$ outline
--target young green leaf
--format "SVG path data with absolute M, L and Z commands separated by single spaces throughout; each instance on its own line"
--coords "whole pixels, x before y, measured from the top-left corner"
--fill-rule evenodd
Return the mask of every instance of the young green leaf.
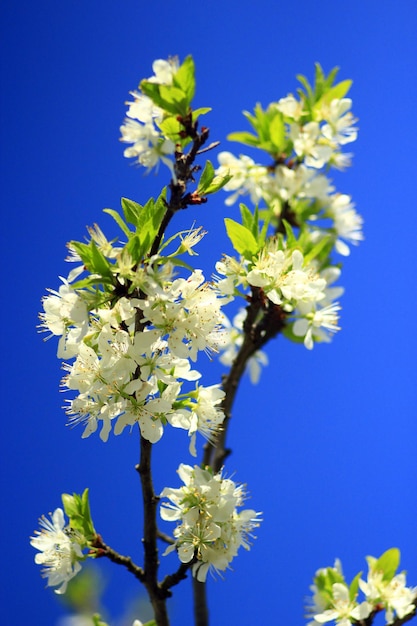
M 126 221 L 136 226 L 137 226 L 140 215 L 143 209 L 142 205 L 139 204 L 131 200 L 121 197 L 121 203 L 124 215 Z
M 242 223 L 247 229 L 251 231 L 255 238 L 257 237 L 257 223 L 249 208 L 245 204 L 241 203 L 239 206 L 241 214 L 242 219 Z
M 91 263 L 89 268 L 88 266 L 89 271 L 94 274 L 98 274 L 103 277 L 111 278 L 112 276 L 111 266 L 106 258 L 99 249 L 93 240 L 91 240 L 89 245 L 91 250 Z
M 116 222 L 127 237 L 131 236 L 131 232 L 130 230 L 118 212 L 112 209 L 107 208 L 102 211 L 110 215 L 111 215 Z
M 195 68 L 193 59 L 191 55 L 190 55 L 185 58 L 183 62 L 173 77 L 173 85 L 177 87 L 185 94 L 188 105 L 189 107 L 194 96 L 195 90 Z
M 210 112 L 213 109 L 210 107 L 201 107 L 192 111 L 192 117 L 193 121 L 196 121 L 200 115 L 204 115 Z
M 349 598 L 352 603 L 355 599 L 357 595 L 359 586 L 359 581 L 362 575 L 362 572 L 359 572 L 354 578 L 351 583 L 349 587 Z
M 377 560 L 374 566 L 376 571 L 380 571 L 383 572 L 383 580 L 390 581 L 394 577 L 399 566 L 400 560 L 400 553 L 399 549 L 395 548 L 391 548 L 382 554 Z
M 220 175 L 215 176 L 209 186 L 205 189 L 204 194 L 204 195 L 208 195 L 216 192 L 226 185 L 232 178 L 232 175 L 228 174 L 222 176 Z
M 89 541 L 93 538 L 96 533 L 94 527 L 91 517 L 88 498 L 88 489 L 86 489 L 81 496 L 78 494 L 62 494 L 62 500 L 64 509 L 66 514 L 69 518 L 71 527 L 75 530 L 77 530 Z
M 226 138 L 230 141 L 235 141 L 247 145 L 254 147 L 259 147 L 259 138 L 255 135 L 251 133 L 244 131 L 236 132 L 230 133 Z
M 197 193 L 204 196 L 205 191 L 210 185 L 213 180 L 215 175 L 215 171 L 213 166 L 209 159 L 207 161 L 203 171 L 200 178 L 197 189 Z
M 108 624 L 102 620 L 99 614 L 94 614 L 91 619 L 92 619 L 92 626 L 108 626 Z
M 163 135 L 177 144 L 179 143 L 183 148 L 191 141 L 190 137 L 183 138 L 180 134 L 184 129 L 183 125 L 179 121 L 177 115 L 169 115 L 162 120 L 158 125 Z
M 257 242 L 251 231 L 242 225 L 229 218 L 224 218 L 227 234 L 235 250 L 244 257 L 249 260 L 259 251 L 259 247 Z
M 278 112 L 273 118 L 270 123 L 270 135 L 271 141 L 275 148 L 277 152 L 282 152 L 286 143 L 286 138 L 285 127 L 282 114 Z

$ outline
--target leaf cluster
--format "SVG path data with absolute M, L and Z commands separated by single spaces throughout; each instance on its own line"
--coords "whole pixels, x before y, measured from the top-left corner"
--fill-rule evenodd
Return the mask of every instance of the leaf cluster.
M 276 103 L 271 103 L 266 109 L 262 109 L 261 103 L 257 103 L 252 114 L 245 110 L 243 114 L 255 132 L 241 131 L 228 134 L 228 140 L 238 142 L 248 146 L 264 150 L 277 162 L 289 156 L 293 151 L 293 144 L 287 133 L 288 126 L 293 120 L 284 115 L 278 108 Z M 306 77 L 298 74 L 297 78 L 303 87 L 297 89 L 302 107 L 301 117 L 298 121 L 302 125 L 314 120 L 320 122 L 322 109 L 329 106 L 332 100 L 342 98 L 346 95 L 352 84 L 352 80 L 345 80 L 335 84 L 334 83 L 338 70 L 336 66 L 326 77 L 319 63 L 315 63 L 315 82 L 311 85 Z
M 265 110 L 262 108 L 261 104 L 257 103 L 252 114 L 245 110 L 243 114 L 255 131 L 255 134 L 245 131 L 234 132 L 228 135 L 228 140 L 237 142 L 266 151 L 275 159 L 279 158 L 281 154 L 286 153 L 290 150 L 291 145 L 286 135 L 286 129 L 284 121 L 284 116 L 275 106 L 271 105 Z
M 80 495 L 75 493 L 71 495 L 66 493 L 62 494 L 62 500 L 64 509 L 66 514 L 70 520 L 70 525 L 73 530 L 79 532 L 85 539 L 87 543 L 91 542 L 94 538 L 96 534 L 91 516 L 88 495 L 88 488 Z
M 297 75 L 298 80 L 302 85 L 304 89 L 300 88 L 297 91 L 300 98 L 303 104 L 305 122 L 319 118 L 320 112 L 324 105 L 329 105 L 332 100 L 342 98 L 347 94 L 352 84 L 352 80 L 345 80 L 338 83 L 334 84 L 335 79 L 339 70 L 338 67 L 333 68 L 326 77 L 320 64 L 316 62 L 315 67 L 315 79 L 312 86 L 304 75 Z

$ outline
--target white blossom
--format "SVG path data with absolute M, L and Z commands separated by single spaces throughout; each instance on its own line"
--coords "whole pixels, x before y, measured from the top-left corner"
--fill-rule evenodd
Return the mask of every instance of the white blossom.
M 367 601 L 373 604 L 382 604 L 386 611 L 386 624 L 392 624 L 395 618 L 403 619 L 407 615 L 411 613 L 415 610 L 417 601 L 417 588 L 407 587 L 405 573 L 398 574 L 389 580 L 385 579 L 383 572 L 377 571 L 371 568 L 368 574 L 367 581 L 360 580 L 359 585 L 366 597 Z
M 226 393 L 220 388 L 220 385 L 213 385 L 208 387 L 198 386 L 195 391 L 189 394 L 189 399 L 184 402 L 184 408 L 179 409 L 171 415 L 166 417 L 172 426 L 187 430 L 190 437 L 190 452 L 193 456 L 197 456 L 196 445 L 196 433 L 198 432 L 209 441 L 213 440 L 214 436 L 218 431 L 225 418 L 224 413 L 220 406 Z
M 198 352 L 203 350 L 207 352 L 218 350 L 218 344 L 221 339 L 221 305 L 223 304 L 220 292 L 212 284 L 205 282 L 202 270 L 196 270 L 186 279 L 180 278 L 161 287 L 155 285 L 149 289 L 146 300 L 141 301 L 141 306 L 145 320 L 151 322 L 155 328 L 159 329 L 163 335 L 168 335 L 167 341 L 170 350 L 177 356 L 181 358 L 189 358 L 195 362 Z
M 163 120 L 164 114 L 163 110 L 154 104 L 149 97 L 139 92 L 132 91 L 133 100 L 126 103 L 128 105 L 127 116 L 120 128 L 121 136 L 120 140 L 125 143 L 131 144 L 124 152 L 124 156 L 128 158 L 135 158 L 137 163 L 146 167 L 148 171 L 157 166 L 161 160 L 170 170 L 171 174 L 175 180 L 174 163 L 170 157 L 174 154 L 176 148 L 174 142 L 163 135 L 158 124 Z M 179 68 L 177 58 L 165 60 L 158 59 L 152 64 L 155 75 L 147 79 L 147 81 L 163 85 L 171 85 L 174 75 Z
M 297 319 L 294 323 L 293 328 L 294 335 L 304 338 L 304 345 L 309 350 L 313 349 L 314 341 L 327 342 L 331 341 L 331 334 L 341 329 L 338 325 L 338 312 L 342 309 L 338 303 L 335 303 L 324 307 L 317 306 L 305 313 L 305 317 Z M 299 306 L 301 313 L 303 309 L 302 305 Z
M 64 514 L 61 508 L 57 508 L 51 516 L 51 521 L 44 516 L 40 518 L 41 531 L 35 531 L 35 536 L 31 538 L 30 544 L 40 552 L 35 555 L 35 562 L 40 565 L 44 566 L 41 572 L 43 577 L 48 579 L 47 586 L 59 586 L 54 592 L 61 594 L 65 593 L 67 587 L 68 581 L 74 577 L 81 569 L 80 560 L 84 559 L 80 544 L 80 539 L 65 522 Z
M 163 85 L 172 85 L 173 77 L 179 68 L 179 62 L 177 57 L 171 57 L 166 60 L 162 59 L 158 59 L 153 62 L 152 67 L 154 75 L 147 79 L 147 81 Z
M 330 105 L 322 114 L 327 123 L 323 126 L 322 130 L 323 136 L 338 146 L 355 141 L 357 137 L 358 128 L 354 126 L 357 120 L 350 111 L 352 100 L 348 98 L 342 99 L 335 99 L 331 101 Z
M 215 475 L 198 467 L 181 464 L 177 472 L 185 485 L 179 489 L 165 488 L 161 494 L 161 498 L 167 498 L 170 502 L 161 504 L 161 516 L 163 520 L 179 522 L 174 531 L 175 543 L 166 550 L 165 555 L 176 548 L 180 562 L 187 563 L 196 557 L 196 562 L 192 567 L 193 576 L 200 581 L 205 581 L 209 568 L 213 571 L 224 571 L 236 555 L 240 547 L 250 548 L 249 538 L 253 529 L 260 525 L 259 513 L 248 509 L 238 512 L 238 508 L 242 506 L 245 495 L 242 486 L 235 484 L 232 480 L 223 478 L 221 472 Z
M 228 174 L 232 175 L 231 179 L 224 187 L 224 191 L 233 191 L 234 193 L 226 199 L 226 205 L 232 205 L 238 198 L 241 195 L 249 194 L 251 200 L 254 204 L 258 203 L 263 196 L 263 185 L 266 183 L 268 174 L 266 167 L 255 163 L 251 158 L 245 155 L 241 155 L 237 158 L 231 152 L 223 151 L 218 156 L 219 166 L 216 171 L 216 175 L 220 176 L 224 176 Z
M 70 285 L 68 279 L 61 278 L 64 284 L 57 291 L 49 289 L 50 295 L 44 297 L 42 301 L 44 312 L 38 315 L 41 321 L 40 328 L 45 331 L 50 331 L 51 335 L 60 336 L 57 354 L 58 358 L 71 358 L 77 354 L 79 343 L 88 331 L 88 312 L 86 304 L 74 289 Z M 68 278 L 74 278 L 72 273 Z
M 290 137 L 293 142 L 294 150 L 297 156 L 304 158 L 305 166 L 320 169 L 331 159 L 333 151 L 332 147 L 323 143 L 321 139 L 321 133 L 319 124 L 312 120 L 304 125 L 294 124 L 290 124 Z
M 350 599 L 349 594 L 349 590 L 346 584 L 342 583 L 334 583 L 332 586 L 332 597 L 330 601 L 330 606 L 323 611 L 313 615 L 314 619 L 309 625 L 323 624 L 328 622 L 335 621 L 340 626 L 349 626 L 356 621 L 366 619 L 372 611 L 372 605 L 365 601 L 359 604 L 355 601 Z
M 335 244 L 336 251 L 343 256 L 347 256 L 351 253 L 346 241 L 352 244 L 357 245 L 364 238 L 362 230 L 363 219 L 356 211 L 349 195 L 345 194 L 336 194 L 330 197 L 330 203 L 327 211 L 334 222 L 334 228 L 337 234 L 337 239 Z
M 327 283 L 310 267 L 304 267 L 304 256 L 299 250 L 286 250 L 278 249 L 276 241 L 272 240 L 260 253 L 247 275 L 247 280 L 250 285 L 262 288 L 267 296 L 274 304 L 281 305 L 285 311 L 291 311 L 302 302 L 310 304 L 324 298 L 323 291 Z
M 302 102 L 297 100 L 292 94 L 289 94 L 285 97 L 280 99 L 275 105 L 277 109 L 287 117 L 294 119 L 296 122 L 302 114 Z

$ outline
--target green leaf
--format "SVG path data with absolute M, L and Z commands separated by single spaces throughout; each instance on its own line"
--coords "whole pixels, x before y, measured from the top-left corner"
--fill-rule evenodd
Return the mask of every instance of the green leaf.
M 146 95 L 158 106 L 171 115 L 186 115 L 188 111 L 187 100 L 186 94 L 180 89 L 172 85 L 161 85 L 144 80 L 140 84 L 141 91 Z
M 257 237 L 257 223 L 249 208 L 245 204 L 241 203 L 239 206 L 241 214 L 243 226 L 250 230 L 255 237 Z
M 346 80 L 339 83 L 333 87 L 323 93 L 321 97 L 316 103 L 313 108 L 313 112 L 318 112 L 322 109 L 323 105 L 329 106 L 333 99 L 341 99 L 346 95 L 350 88 L 352 84 L 352 80 Z
M 258 252 L 259 248 L 257 241 L 249 229 L 229 218 L 224 218 L 227 234 L 232 243 L 233 246 L 236 251 L 250 261 L 254 255 Z
M 287 238 L 287 247 L 291 249 L 291 248 L 296 247 L 297 243 L 297 240 L 294 234 L 293 230 L 291 226 L 287 220 L 283 219 L 282 222 L 283 226 L 284 226 Z
M 130 236 L 131 232 L 127 225 L 125 223 L 120 215 L 117 211 L 107 208 L 102 211 L 112 216 L 121 229 L 125 234 L 128 238 Z
M 210 107 L 201 107 L 192 111 L 192 117 L 193 121 L 197 120 L 200 115 L 204 115 L 210 112 L 213 109 Z
M 377 560 L 374 566 L 375 570 L 383 572 L 383 580 L 389 581 L 394 577 L 397 570 L 399 566 L 400 560 L 400 553 L 399 549 L 395 548 L 391 548 L 382 554 Z
M 82 242 L 74 241 L 74 240 L 70 242 L 70 245 L 80 257 L 84 265 L 88 268 L 91 263 L 91 250 L 88 244 Z
M 62 500 L 64 509 L 67 516 L 69 516 L 71 528 L 80 532 L 88 542 L 92 539 L 96 533 L 94 527 L 91 516 L 88 498 L 88 489 L 86 489 L 81 496 L 77 494 L 62 494 Z
M 129 240 L 125 247 L 125 249 L 132 258 L 136 265 L 141 262 L 143 258 L 150 249 L 152 242 L 150 237 L 148 233 L 142 233 L 141 235 L 137 234 L 133 235 Z
M 93 240 L 90 241 L 91 255 L 91 266 L 87 269 L 92 273 L 98 274 L 103 277 L 108 277 L 108 278 L 112 276 L 111 266 L 105 257 L 99 249 Z
M 140 215 L 143 209 L 141 205 L 131 200 L 121 197 L 121 203 L 124 215 L 126 221 L 136 226 L 137 226 Z
M 166 194 L 166 187 L 156 201 L 151 197 L 143 208 L 138 205 L 140 210 L 134 217 L 136 228 L 136 233 L 130 236 L 129 240 L 125 247 L 125 249 L 131 256 L 135 263 L 139 263 L 150 250 L 157 234 L 166 211 L 166 204 L 165 200 Z M 135 210 L 134 203 L 129 200 L 126 204 L 128 210 L 132 209 Z
M 285 126 L 283 120 L 282 114 L 278 112 L 278 114 L 271 120 L 270 127 L 270 136 L 271 140 L 275 147 L 278 152 L 282 151 L 286 143 L 285 130 Z
M 164 103 L 159 91 L 159 84 L 152 82 L 148 82 L 147 80 L 143 80 L 140 84 L 140 90 L 154 102 L 158 106 L 164 109 Z
M 92 620 L 93 626 L 108 626 L 108 624 L 102 620 L 99 614 L 95 614 L 92 616 Z
M 258 236 L 258 241 L 261 246 L 265 244 L 267 236 L 267 233 L 270 222 L 271 217 L 271 213 L 269 211 L 269 213 L 265 219 L 261 231 Z
M 328 91 L 324 94 L 323 98 L 326 102 L 330 103 L 334 99 L 339 99 L 343 98 L 347 94 L 351 87 L 353 81 L 349 79 L 342 81 L 333 87 Z
M 306 77 L 300 74 L 296 76 L 297 80 L 301 83 L 306 91 L 307 96 L 309 100 L 313 100 L 314 99 L 314 95 L 311 87 Z
M 359 572 L 354 578 L 351 583 L 349 587 L 349 597 L 352 603 L 354 601 L 357 595 L 359 586 L 359 581 L 362 575 L 362 572 Z
M 87 245 L 81 242 L 72 241 L 71 245 L 81 258 L 87 270 L 92 274 L 97 274 L 102 277 L 102 282 L 112 282 L 112 274 L 111 267 L 112 267 L 105 257 L 98 248 L 92 239 Z
M 173 85 L 179 88 L 186 96 L 188 106 L 190 105 L 195 93 L 195 68 L 193 59 L 191 55 L 190 55 L 185 58 L 183 62 L 173 77 Z
M 236 132 L 230 133 L 226 138 L 230 141 L 235 141 L 247 145 L 254 147 L 259 147 L 259 138 L 255 135 L 251 133 L 244 131 Z
M 176 112 L 181 115 L 186 115 L 188 111 L 188 101 L 186 95 L 183 90 L 179 88 L 172 85 L 160 85 L 159 88 L 161 97 L 162 97 L 165 107 L 168 105 L 175 107 L 172 112 Z
M 204 196 L 205 191 L 210 185 L 213 180 L 215 175 L 215 171 L 213 165 L 208 159 L 200 178 L 197 189 L 197 193 Z
M 210 185 L 205 189 L 204 194 L 204 195 L 208 195 L 216 192 L 226 185 L 232 178 L 233 176 L 229 174 L 227 174 L 222 176 L 220 175 L 215 176 Z
M 179 135 L 183 130 L 183 126 L 178 120 L 178 116 L 171 116 L 171 115 L 164 118 L 164 119 L 157 124 L 165 138 L 171 139 L 175 143 L 180 143 L 183 147 L 185 144 L 185 140 Z M 191 141 L 191 139 L 187 137 L 187 142 Z
M 161 194 L 155 202 L 152 197 L 144 207 L 137 225 L 137 231 L 141 236 L 145 232 L 148 234 L 152 242 L 154 240 L 166 211 L 166 204 L 165 200 L 166 194 L 166 189 L 165 187 Z

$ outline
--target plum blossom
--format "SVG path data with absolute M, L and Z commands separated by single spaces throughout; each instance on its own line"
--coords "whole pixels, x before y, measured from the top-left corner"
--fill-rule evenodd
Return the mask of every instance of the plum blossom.
M 80 561 L 84 559 L 81 547 L 84 540 L 66 524 L 62 509 L 57 508 L 51 516 L 51 521 L 44 516 L 40 517 L 40 531 L 36 530 L 30 542 L 33 547 L 40 551 L 35 556 L 35 563 L 42 565 L 41 575 L 48 579 L 47 586 L 59 586 L 54 592 L 58 594 L 65 593 L 68 583 L 81 569 Z
M 262 288 L 268 298 L 275 304 L 281 305 L 285 311 L 291 311 L 300 303 L 311 303 L 316 302 L 324 298 L 324 290 L 327 282 L 310 267 L 304 267 L 304 257 L 300 250 L 278 249 L 277 242 L 272 240 L 260 253 L 247 275 L 247 280 L 250 285 Z
M 332 586 L 332 596 L 329 602 L 329 606 L 324 610 L 314 614 L 314 619 L 308 626 L 314 626 L 334 621 L 340 626 L 348 626 L 357 621 L 366 619 L 372 611 L 372 605 L 365 601 L 359 604 L 355 601 L 350 599 L 349 594 L 349 589 L 345 583 L 334 583 Z
M 180 278 L 161 287 L 157 285 L 149 286 L 147 298 L 141 302 L 141 307 L 145 320 L 150 323 L 164 335 L 168 335 L 167 342 L 172 353 L 180 358 L 189 358 L 194 362 L 199 351 L 217 351 L 221 337 L 222 323 L 221 307 L 223 303 L 220 292 L 211 284 L 206 282 L 201 270 L 196 270 L 186 279 Z
M 322 133 L 324 137 L 337 146 L 345 145 L 356 140 L 358 128 L 354 126 L 357 120 L 350 111 L 352 104 L 352 100 L 347 98 L 332 100 L 329 107 L 322 112 L 323 117 L 327 122 L 322 129 Z
M 377 571 L 371 568 L 368 574 L 367 582 L 360 580 L 359 585 L 367 600 L 374 604 L 382 604 L 386 611 L 386 624 L 392 624 L 395 618 L 402 619 L 407 615 L 415 611 L 417 604 L 417 587 L 414 588 L 406 586 L 406 577 L 404 572 L 398 574 L 388 581 L 382 571 Z
M 350 250 L 345 241 L 351 244 L 356 245 L 364 239 L 362 229 L 363 219 L 356 211 L 349 195 L 345 194 L 336 194 L 330 197 L 330 203 L 327 212 L 333 220 L 334 224 L 334 228 L 337 234 L 337 238 L 335 244 L 335 248 L 338 253 L 344 256 L 350 255 Z
M 149 97 L 137 91 L 131 92 L 133 100 L 126 103 L 128 105 L 127 116 L 120 128 L 121 135 L 120 142 L 133 144 L 125 149 L 124 156 L 128 158 L 135 158 L 137 163 L 146 167 L 148 171 L 157 166 L 161 160 L 170 170 L 171 174 L 175 180 L 174 164 L 171 158 L 175 150 L 175 145 L 173 141 L 163 136 L 158 125 L 163 120 L 164 112 L 159 107 L 155 105 Z M 164 60 L 158 59 L 153 64 L 154 75 L 146 81 L 164 85 L 171 85 L 175 73 L 178 69 L 178 59 L 172 59 Z
M 311 350 L 314 346 L 314 341 L 329 342 L 331 337 L 330 333 L 334 333 L 341 329 L 338 325 L 338 313 L 341 309 L 340 305 L 336 303 L 327 306 L 314 308 L 305 313 L 305 317 L 298 319 L 294 322 L 293 329 L 294 336 L 304 337 L 304 344 L 307 349 Z M 301 304 L 298 310 L 303 311 L 303 307 Z
M 187 400 L 183 401 L 183 408 L 178 409 L 172 416 L 166 416 L 172 426 L 187 430 L 190 437 L 190 452 L 194 457 L 197 456 L 196 445 L 196 433 L 198 432 L 209 441 L 212 441 L 224 420 L 225 416 L 223 411 L 220 406 L 226 393 L 220 388 L 220 385 L 214 385 L 207 387 L 197 386 L 195 391 L 189 393 Z
M 321 133 L 319 123 L 312 121 L 304 125 L 294 124 L 290 124 L 290 138 L 292 139 L 295 153 L 299 157 L 304 157 L 305 166 L 320 169 L 331 159 L 333 151 L 331 146 L 323 144 L 321 140 Z
M 232 175 L 231 180 L 224 186 L 224 190 L 235 192 L 225 200 L 226 205 L 232 205 L 242 195 L 249 194 L 251 201 L 255 204 L 260 201 L 263 196 L 263 188 L 268 178 L 268 171 L 266 167 L 255 163 L 251 158 L 245 155 L 241 155 L 237 158 L 231 153 L 227 151 L 222 151 L 218 156 L 219 166 L 216 171 L 216 175 L 220 176 L 224 176 L 228 174 Z
M 74 269 L 68 279 L 60 278 L 63 282 L 58 291 L 52 290 L 48 290 L 50 294 L 44 297 L 42 301 L 44 312 L 39 314 L 41 322 L 39 328 L 44 331 L 48 331 L 51 333 L 48 338 L 53 335 L 60 336 L 57 354 L 58 358 L 70 358 L 76 355 L 78 350 L 78 345 L 87 332 L 89 323 L 87 306 L 80 296 L 69 284 L 70 280 L 74 278 Z
M 248 550 L 253 529 L 259 526 L 259 513 L 249 509 L 237 511 L 242 506 L 245 496 L 243 488 L 230 479 L 224 478 L 220 472 L 214 475 L 209 471 L 198 467 L 181 464 L 177 472 L 185 485 L 177 489 L 167 487 L 161 492 L 161 497 L 170 500 L 161 504 L 161 518 L 167 521 L 179 522 L 174 531 L 175 543 L 166 550 L 165 555 L 176 549 L 181 562 L 187 563 L 195 559 L 192 569 L 193 576 L 200 581 L 205 581 L 208 571 L 223 571 L 227 569 L 241 546 Z

